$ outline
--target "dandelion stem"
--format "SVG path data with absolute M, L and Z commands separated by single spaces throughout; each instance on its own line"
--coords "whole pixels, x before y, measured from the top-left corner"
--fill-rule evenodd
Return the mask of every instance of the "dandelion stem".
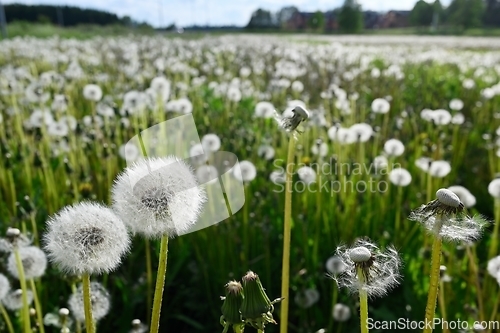
M 292 190 L 292 174 L 295 146 L 295 137 L 290 136 L 288 151 L 286 171 L 285 209 L 284 215 L 283 248 L 282 271 L 282 280 L 281 297 L 283 297 L 280 312 L 280 318 L 281 322 L 280 329 L 280 333 L 287 333 L 288 321 L 289 291 L 290 251 L 291 229 Z
M 489 258 L 493 258 L 495 255 L 497 251 L 498 243 L 498 237 L 500 222 L 500 199 L 495 199 L 495 208 L 494 212 L 495 222 L 493 233 L 491 238 L 491 242 L 489 250 Z
M 160 254 L 158 267 L 156 280 L 156 284 L 154 296 L 152 315 L 151 323 L 150 328 L 150 333 L 158 333 L 159 329 L 160 320 L 160 316 L 164 286 L 167 266 L 168 244 L 168 235 L 164 235 L 161 239 Z
M 432 251 L 430 283 L 429 287 L 428 298 L 425 313 L 425 323 L 433 322 L 435 311 L 437 299 L 437 295 L 439 286 L 440 270 L 440 264 L 442 243 L 442 239 L 438 236 L 436 236 L 433 242 Z M 430 333 L 433 331 L 432 327 L 426 327 L 429 325 L 425 325 L 424 333 Z
M 244 326 L 243 326 L 239 324 L 235 324 L 234 326 L 233 324 L 233 331 L 236 333 L 243 333 L 244 331 Z
M 17 246 L 14 246 L 13 252 L 15 257 L 19 278 L 21 288 L 22 292 L 22 301 L 23 307 L 22 311 L 23 317 L 23 325 L 25 333 L 31 333 L 30 317 L 29 313 L 29 309 L 27 297 L 27 288 L 24 271 L 23 265 Z
M 440 306 L 441 317 L 443 322 L 447 322 L 446 306 L 445 299 L 443 282 L 441 281 L 440 280 L 439 297 L 439 308 Z M 449 333 L 450 331 L 447 325 L 446 324 L 443 328 L 443 333 Z
M 9 316 L 7 312 L 1 302 L 0 305 L 0 312 L 1 312 L 8 329 L 9 333 L 14 333 L 14 329 L 13 328 L 12 323 Z
M 30 279 L 30 286 L 33 293 L 36 313 L 39 330 L 40 333 L 45 333 L 44 325 L 43 320 L 43 314 L 41 305 L 37 294 L 36 287 L 34 280 L 35 279 Z
M 147 304 L 151 304 L 152 302 L 152 288 L 153 280 L 152 275 L 151 256 L 150 243 L 148 238 L 145 238 L 146 263 L 146 268 L 147 290 Z M 148 323 L 149 322 L 151 313 L 150 307 L 147 307 L 146 319 Z
M 362 288 L 359 289 L 360 307 L 360 321 L 361 333 L 367 333 L 369 332 L 368 325 L 368 310 L 367 291 Z M 357 275 L 360 285 L 364 285 L 366 283 L 365 279 L 365 276 L 362 268 L 358 268 L 357 271 Z
M 91 295 L 90 288 L 90 276 L 87 272 L 82 275 L 83 296 L 84 304 L 84 308 L 86 327 L 86 332 L 91 333 L 95 333 L 94 320 L 93 322 L 92 311 Z

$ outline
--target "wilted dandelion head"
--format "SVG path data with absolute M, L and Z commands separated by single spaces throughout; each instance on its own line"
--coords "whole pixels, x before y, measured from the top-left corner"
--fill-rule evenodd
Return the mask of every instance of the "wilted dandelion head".
M 317 303 L 320 297 L 320 293 L 315 289 L 309 288 L 296 293 L 294 300 L 296 304 L 300 307 L 304 309 L 309 308 L 316 303 Z
M 350 319 L 351 315 L 351 311 L 350 309 L 347 305 L 340 303 L 338 303 L 334 305 L 332 313 L 333 319 L 339 322 L 344 322 Z
M 409 217 L 410 220 L 418 222 L 422 224 L 426 230 L 438 237 L 440 237 L 449 241 L 473 242 L 479 239 L 485 226 L 490 222 L 480 215 L 469 217 L 464 210 L 464 205 L 460 200 L 458 196 L 448 189 L 441 189 L 436 192 L 436 199 L 412 211 Z
M 309 117 L 309 113 L 304 107 L 300 106 L 296 106 L 291 110 L 292 116 L 284 116 L 286 115 L 280 116 L 276 112 L 275 117 L 279 124 L 281 128 L 288 132 L 292 132 L 296 130 L 300 123 L 308 119 Z
M 351 247 L 341 246 L 337 248 L 336 253 L 342 260 L 347 269 L 344 272 L 338 275 L 332 277 L 337 283 L 339 287 L 344 287 L 348 288 L 350 292 L 358 292 L 361 290 L 365 291 L 369 297 L 380 297 L 386 295 L 388 291 L 397 286 L 400 280 L 400 275 L 399 271 L 401 264 L 397 251 L 391 246 L 382 251 L 374 244 L 367 240 L 358 239 Z M 360 271 L 363 275 L 363 279 L 357 278 Z
M 112 210 L 96 203 L 88 202 L 84 202 L 65 207 L 47 221 L 47 231 L 44 236 L 45 249 L 48 253 L 49 259 L 65 272 L 75 275 L 80 275 L 84 273 L 95 274 L 112 271 L 120 264 L 122 256 L 129 251 L 130 238 L 123 222 Z
M 100 283 L 96 282 L 91 282 L 90 287 L 90 294 L 93 318 L 97 321 L 101 319 L 107 315 L 109 311 L 111 304 L 110 296 L 107 290 Z M 85 320 L 84 306 L 83 295 L 83 288 L 81 284 L 77 289 L 75 293 L 71 294 L 71 295 L 68 301 L 68 305 L 74 318 L 82 322 Z
M 399 186 L 407 186 L 411 183 L 412 177 L 411 175 L 406 169 L 402 168 L 394 168 L 396 169 L 392 169 L 389 173 L 389 179 L 394 185 Z
M 17 289 L 10 292 L 5 295 L 1 300 L 4 306 L 8 309 L 14 311 L 21 309 L 23 306 L 22 298 L 23 292 L 21 289 Z M 27 290 L 26 297 L 27 295 L 28 305 L 32 304 L 33 298 L 33 294 L 31 290 Z
M 39 248 L 35 246 L 29 246 L 25 247 L 22 247 L 18 249 L 19 254 L 23 267 L 25 279 L 29 279 L 41 277 L 45 272 L 47 265 L 47 259 L 45 253 Z M 11 275 L 17 279 L 19 279 L 19 274 L 14 253 L 11 253 L 8 259 L 7 264 L 7 269 Z
M 241 181 L 248 182 L 254 180 L 257 174 L 257 172 L 255 166 L 252 162 L 248 161 L 242 161 L 240 162 L 239 163 L 239 168 L 234 168 L 234 169 L 233 173 L 235 178 Z
M 0 274 L 0 301 L 5 297 L 10 290 L 10 283 L 6 276 L 2 274 Z
M 195 224 L 206 200 L 206 195 L 203 189 L 199 187 L 196 177 L 190 167 L 182 161 L 172 157 L 164 157 L 162 158 L 154 158 L 142 159 L 130 166 L 117 177 L 112 189 L 113 209 L 132 232 L 141 234 L 146 237 L 160 237 L 164 235 L 175 236 L 186 231 Z

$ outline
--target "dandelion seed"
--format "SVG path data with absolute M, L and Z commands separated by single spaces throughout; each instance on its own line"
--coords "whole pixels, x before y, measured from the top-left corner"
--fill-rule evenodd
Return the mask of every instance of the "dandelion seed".
M 132 232 L 141 234 L 146 237 L 156 238 L 165 235 L 172 237 L 186 232 L 197 220 L 206 199 L 205 192 L 199 187 L 196 177 L 190 167 L 182 161 L 172 157 L 141 159 L 130 166 L 116 178 L 112 190 L 113 208 L 118 215 Z
M 98 274 L 112 271 L 120 264 L 122 256 L 129 251 L 130 239 L 124 224 L 110 209 L 96 203 L 84 202 L 71 206 L 65 207 L 47 221 L 47 231 L 44 236 L 45 248 L 51 261 L 55 263 L 62 271 L 75 275 L 90 274 Z
M 110 295 L 103 285 L 97 282 L 90 282 L 90 291 L 92 314 L 95 321 L 98 321 L 106 316 L 109 312 L 111 305 Z M 77 320 L 81 322 L 85 321 L 84 303 L 83 296 L 83 288 L 81 284 L 77 289 L 75 293 L 71 294 L 71 295 L 68 301 L 68 305 L 72 315 Z

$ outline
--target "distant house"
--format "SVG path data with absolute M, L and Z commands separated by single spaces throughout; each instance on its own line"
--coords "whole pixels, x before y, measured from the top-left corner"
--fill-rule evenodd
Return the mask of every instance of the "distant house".
M 334 11 L 329 11 L 325 13 L 325 30 L 328 31 L 333 31 L 338 30 L 339 26 L 338 21 L 338 17 L 336 12 Z
M 378 12 L 372 11 L 364 11 L 363 14 L 364 24 L 364 28 L 367 29 L 375 29 L 379 28 L 379 23 L 380 19 L 383 15 Z
M 309 19 L 315 14 L 311 12 L 304 12 L 296 11 L 286 23 L 285 25 L 287 29 L 292 30 L 303 30 L 307 28 L 308 26 Z
M 410 27 L 410 15 L 411 11 L 401 11 L 391 10 L 385 14 L 381 17 L 378 23 L 378 28 L 393 28 Z

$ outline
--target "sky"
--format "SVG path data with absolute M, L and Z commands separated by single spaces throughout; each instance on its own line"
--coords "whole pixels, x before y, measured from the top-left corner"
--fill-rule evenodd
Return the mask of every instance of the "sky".
M 256 9 L 261 8 L 275 12 L 283 7 L 293 5 L 302 11 L 330 10 L 341 6 L 344 0 L 211 0 L 88 0 L 0 0 L 3 4 L 14 3 L 64 5 L 103 10 L 116 14 L 121 17 L 127 15 L 138 22 L 146 22 L 156 27 L 169 25 L 174 22 L 177 26 L 202 25 L 235 25 L 242 26 L 247 24 L 252 14 Z M 392 9 L 397 10 L 411 10 L 417 0 L 358 0 L 364 10 L 387 11 Z M 448 5 L 451 0 L 441 0 L 442 5 Z

